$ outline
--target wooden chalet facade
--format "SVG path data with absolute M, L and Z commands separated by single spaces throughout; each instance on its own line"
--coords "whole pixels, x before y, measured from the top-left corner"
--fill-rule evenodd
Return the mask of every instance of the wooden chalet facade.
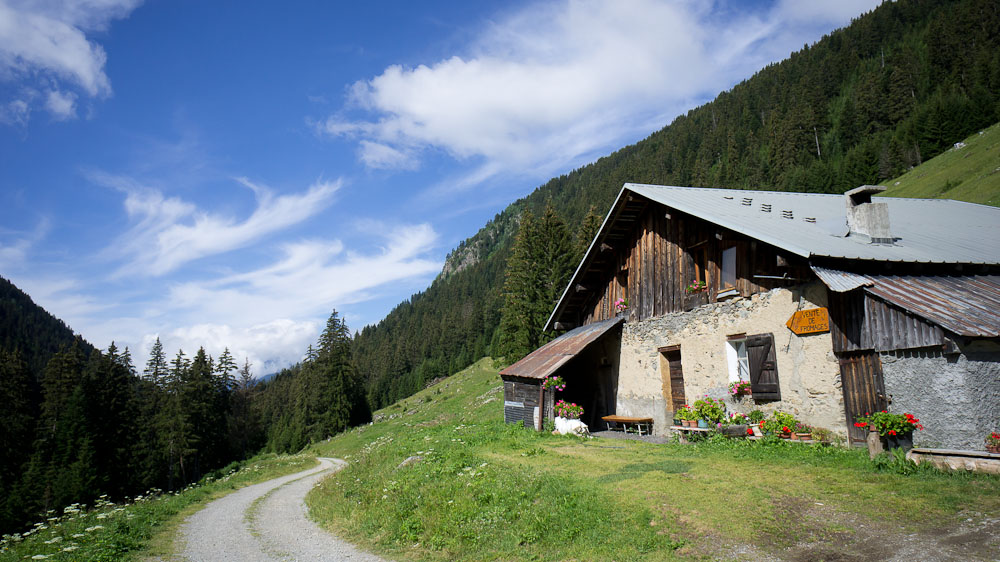
M 865 436 L 851 425 L 855 416 L 886 407 L 937 417 L 950 430 L 928 431 L 931 445 L 972 447 L 953 434 L 961 431 L 947 400 L 958 400 L 975 411 L 976 428 L 1000 417 L 1000 249 L 1000 209 L 946 201 L 870 199 L 882 189 L 866 186 L 838 196 L 626 184 L 555 308 L 546 328 L 571 331 L 500 373 L 506 384 L 532 385 L 556 371 L 567 380 L 569 394 L 592 413 L 584 419 L 594 428 L 604 414 L 652 417 L 655 432 L 663 434 L 675 408 L 704 394 L 730 400 L 729 411 L 756 409 L 789 411 L 807 423 L 833 429 L 857 441 Z M 932 384 L 935 370 L 960 363 L 951 369 L 962 387 L 938 397 L 914 395 L 913 384 Z M 785 326 L 793 315 L 814 309 L 829 317 L 829 330 L 796 335 Z M 726 387 L 734 380 L 749 380 L 754 387 L 753 402 L 732 401 Z M 619 298 L 629 301 L 624 315 L 614 311 Z M 542 407 L 532 420 L 537 427 L 545 413 Z M 967 390 L 978 385 L 979 399 Z

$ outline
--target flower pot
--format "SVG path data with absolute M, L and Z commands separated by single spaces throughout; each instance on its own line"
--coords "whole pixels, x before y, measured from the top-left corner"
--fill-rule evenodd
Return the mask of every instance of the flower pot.
M 792 434 L 789 432 L 783 432 L 778 435 L 783 439 L 790 439 L 792 438 Z
M 690 428 L 692 427 L 696 427 L 696 421 L 694 420 L 683 420 L 683 426 L 686 427 Z
M 913 432 L 908 432 L 906 433 L 901 433 L 894 435 L 890 435 L 882 437 L 886 449 L 889 450 L 900 448 L 905 451 L 913 448 Z
M 789 438 L 792 440 L 799 440 L 800 438 L 798 433 L 791 432 Z
M 810 440 L 812 436 L 811 437 L 811 433 L 807 432 L 799 432 L 794 435 L 796 435 L 798 440 Z
M 697 419 L 697 426 L 698 428 L 707 429 L 709 426 L 708 421 L 703 419 L 699 419 L 698 421 Z
M 689 311 L 708 303 L 708 295 L 707 291 L 699 291 L 701 292 L 687 294 L 684 298 L 684 310 Z
M 674 419 L 673 420 L 673 426 L 682 426 L 684 421 L 676 418 Z
M 987 452 L 994 454 L 1000 454 L 1000 445 L 987 445 L 986 448 Z
M 747 426 L 742 424 L 735 424 L 737 425 L 724 426 L 721 428 L 721 432 L 728 437 L 745 437 L 747 434 Z

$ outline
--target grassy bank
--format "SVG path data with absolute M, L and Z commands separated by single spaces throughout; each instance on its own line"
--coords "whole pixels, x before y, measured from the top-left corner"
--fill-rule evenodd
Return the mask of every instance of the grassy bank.
M 126 504 L 114 504 L 101 499 L 93 506 L 70 505 L 59 513 L 51 513 L 26 533 L 4 537 L 0 549 L 0 561 L 29 560 L 74 561 L 111 561 L 132 560 L 151 555 L 169 555 L 172 536 L 184 517 L 211 500 L 248 485 L 308 469 L 316 464 L 315 458 L 304 454 L 294 455 L 262 455 L 240 464 L 235 464 L 206 477 L 202 482 L 175 493 L 143 495 Z
M 965 147 L 953 148 L 926 162 L 900 177 L 882 184 L 888 188 L 885 195 L 900 197 L 937 198 L 953 199 L 995 206 L 1000 206 L 1000 124 L 996 124 L 979 133 L 974 133 L 963 141 Z
M 539 560 L 635 560 L 714 559 L 735 554 L 740 558 L 805 544 L 817 548 L 862 542 L 870 533 L 901 537 L 933 528 L 939 531 L 977 514 L 1000 514 L 1000 478 L 921 471 L 908 475 L 879 470 L 862 451 L 787 443 L 766 444 L 718 439 L 692 445 L 656 445 L 638 442 L 553 436 L 502 423 L 502 392 L 496 368 L 488 359 L 377 414 L 378 421 L 313 447 L 309 453 L 346 458 L 351 466 L 326 481 L 306 498 L 315 519 L 361 546 L 399 559 L 426 560 L 534 559 Z

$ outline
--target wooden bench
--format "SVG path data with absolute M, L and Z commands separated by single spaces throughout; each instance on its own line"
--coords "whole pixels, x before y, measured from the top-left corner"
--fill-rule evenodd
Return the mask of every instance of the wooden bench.
M 629 426 L 635 426 L 638 435 L 643 435 L 644 428 L 646 434 L 651 434 L 653 419 L 644 417 L 632 417 L 613 415 L 610 415 L 600 418 L 608 424 L 608 430 L 618 430 L 619 425 L 622 431 L 627 432 Z

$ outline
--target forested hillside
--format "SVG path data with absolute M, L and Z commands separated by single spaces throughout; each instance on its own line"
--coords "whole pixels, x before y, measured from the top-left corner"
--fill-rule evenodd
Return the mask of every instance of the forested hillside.
M 34 303 L 30 297 L 6 279 L 0 277 L 0 350 L 18 352 L 22 361 L 33 371 L 40 372 L 51 357 L 63 347 L 72 344 L 76 338 L 72 330 L 64 323 Z M 81 340 L 80 344 L 85 354 L 89 355 L 94 349 L 90 344 Z
M 515 202 L 452 252 L 443 272 L 427 290 L 398 305 L 381 323 L 364 328 L 355 339 L 358 370 L 366 382 L 372 407 L 382 407 L 423 387 L 427 381 L 450 373 L 485 354 L 499 350 L 499 311 L 506 264 L 524 209 L 540 215 L 548 200 L 571 228 L 578 228 L 591 205 L 603 213 L 625 182 L 674 185 L 838 193 L 857 186 L 887 180 L 936 155 L 965 136 L 996 121 L 1000 112 L 1000 6 L 995 0 L 902 0 L 886 3 L 844 28 L 768 67 L 638 143 L 542 185 L 526 197 Z
M 248 361 L 239 366 L 227 349 L 216 359 L 199 348 L 191 358 L 180 349 L 170 358 L 157 338 L 144 369 L 136 370 L 128 349 L 118 349 L 113 342 L 106 350 L 97 350 L 4 279 L 0 301 L 0 478 L 0 534 L 22 530 L 22 526 L 75 503 L 91 504 L 103 494 L 114 502 L 154 489 L 177 490 L 232 462 L 250 457 L 263 447 L 283 451 L 294 450 L 371 419 L 361 383 L 354 374 L 350 331 L 334 311 L 314 351 L 311 347 L 305 360 L 267 383 L 257 384 Z

